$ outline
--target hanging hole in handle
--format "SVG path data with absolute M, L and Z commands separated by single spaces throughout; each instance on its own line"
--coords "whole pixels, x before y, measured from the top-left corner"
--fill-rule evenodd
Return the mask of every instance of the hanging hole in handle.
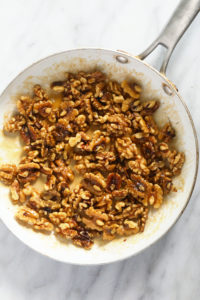
M 128 63 L 128 58 L 125 57 L 121 55 L 117 55 L 116 57 L 115 55 L 116 60 L 120 63 L 124 64 Z
M 165 83 L 162 83 L 162 86 L 164 91 L 167 95 L 171 96 L 173 93 L 172 89 Z

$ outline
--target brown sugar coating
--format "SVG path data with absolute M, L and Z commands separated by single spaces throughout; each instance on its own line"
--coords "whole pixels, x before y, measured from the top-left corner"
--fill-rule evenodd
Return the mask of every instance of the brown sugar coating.
M 52 93 L 49 94 L 38 85 L 34 86 L 32 95 L 20 97 L 17 102 L 18 113 L 5 123 L 4 128 L 6 132 L 19 134 L 24 144 L 24 155 L 18 165 L 0 165 L 0 181 L 10 186 L 10 195 L 13 203 L 19 205 L 16 217 L 19 222 L 30 226 L 35 230 L 46 232 L 52 231 L 56 234 L 72 240 L 75 245 L 89 250 L 92 246 L 96 236 L 110 241 L 118 236 L 125 236 L 138 233 L 144 230 L 150 207 L 159 208 L 162 204 L 164 195 L 176 190 L 172 181 L 174 176 L 180 174 L 184 161 L 184 154 L 170 147 L 170 142 L 175 136 L 175 131 L 170 123 L 165 124 L 163 128 L 159 128 L 153 118 L 153 114 L 159 107 L 159 102 L 155 100 L 147 101 L 141 101 L 141 94 L 142 88 L 137 83 L 124 81 L 120 83 L 112 81 L 99 71 L 91 73 L 80 72 L 76 74 L 66 74 L 66 80 L 51 83 Z M 36 181 L 41 179 L 41 174 L 46 181 L 42 191 L 38 191 L 33 185 Z M 73 183 L 79 177 L 79 182 Z

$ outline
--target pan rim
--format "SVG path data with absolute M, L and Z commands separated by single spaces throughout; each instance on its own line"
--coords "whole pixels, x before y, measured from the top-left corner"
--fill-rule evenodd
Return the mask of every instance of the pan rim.
M 2 220 L 0 215 L 0 219 L 9 230 L 14 235 L 21 241 L 26 245 L 35 251 L 47 257 L 63 263 L 67 263 L 72 265 L 87 266 L 98 265 L 102 265 L 121 261 L 127 259 L 140 253 L 147 249 L 154 244 L 160 240 L 164 235 L 168 233 L 171 228 L 175 225 L 183 213 L 187 206 L 191 198 L 195 185 L 197 177 L 199 164 L 199 147 L 197 135 L 195 126 L 190 112 L 186 104 L 180 95 L 175 86 L 168 78 L 146 62 L 133 55 L 126 52 L 122 50 L 115 50 L 102 48 L 90 47 L 86 48 L 79 48 L 71 49 L 55 53 L 45 57 L 33 63 L 24 69 L 14 77 L 8 85 L 3 90 L 0 95 L 1 98 L 8 88 L 12 85 L 16 78 L 35 65 L 49 58 L 61 55 L 65 53 L 74 52 L 78 50 L 88 51 L 86 50 L 108 51 L 114 54 L 112 55 L 120 55 L 124 56 L 128 58 L 134 59 L 147 66 L 148 68 L 159 76 L 170 85 L 170 87 L 177 96 L 182 104 L 186 112 L 190 122 L 192 129 L 195 142 L 195 147 L 196 161 L 194 174 L 193 181 L 189 190 L 188 196 L 182 209 L 176 217 L 175 219 L 165 231 L 156 238 L 142 248 L 135 252 L 131 254 L 125 255 L 119 258 L 110 259 L 109 261 L 93 263 L 88 263 L 72 261 L 64 261 L 58 258 L 42 252 L 31 245 L 27 243 L 12 230 L 11 230 L 9 225 Z

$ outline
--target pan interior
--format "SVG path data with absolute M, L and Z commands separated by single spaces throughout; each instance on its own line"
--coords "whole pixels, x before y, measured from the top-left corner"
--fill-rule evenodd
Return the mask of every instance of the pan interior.
M 191 193 L 196 174 L 197 164 L 196 141 L 191 121 L 184 105 L 172 85 L 162 76 L 157 72 L 142 62 L 133 57 L 113 51 L 100 49 L 81 49 L 77 50 L 71 50 L 48 57 L 36 63 L 24 71 L 17 77 L 12 82 L 6 89 L 1 96 L 0 109 L 0 128 L 2 128 L 5 117 L 11 115 L 16 108 L 16 97 L 21 94 L 31 93 L 32 86 L 37 83 L 42 85 L 44 88 L 48 88 L 51 81 L 64 79 L 64 72 L 90 71 L 98 69 L 104 72 L 113 79 L 120 81 L 127 79 L 132 78 L 142 85 L 143 89 L 142 99 L 159 99 L 161 105 L 155 116 L 157 122 L 161 125 L 169 120 L 171 121 L 176 131 L 177 135 L 175 142 L 177 149 L 184 152 L 186 156 L 186 160 L 181 175 L 175 179 L 175 184 L 178 189 L 178 193 L 170 193 L 159 210 L 151 211 L 144 233 L 126 238 L 120 238 L 108 243 L 104 242 L 97 242 L 92 249 L 88 251 L 75 247 L 69 242 L 62 243 L 55 238 L 54 235 L 46 235 L 37 233 L 18 224 L 14 218 L 14 214 L 17 208 L 13 205 L 9 199 L 9 190 L 5 185 L 0 185 L 1 200 L 0 205 L 0 215 L 2 220 L 13 233 L 21 240 L 32 248 L 41 253 L 60 261 L 78 264 L 95 264 L 106 263 L 122 259 L 137 253 L 150 245 L 162 236 L 175 222 L 180 215 L 187 203 Z M 5 163 L 18 162 L 21 154 L 19 138 L 13 137 L 6 137 L 0 134 L 0 154 L 1 162 Z M 127 59 L 124 60 L 115 59 L 119 55 Z M 170 93 L 166 93 L 166 85 L 169 89 Z

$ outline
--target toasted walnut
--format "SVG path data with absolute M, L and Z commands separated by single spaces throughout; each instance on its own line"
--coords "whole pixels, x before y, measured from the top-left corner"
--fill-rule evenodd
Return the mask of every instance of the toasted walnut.
M 136 174 L 145 176 L 149 175 L 149 168 L 147 167 L 147 163 L 145 158 L 140 155 L 138 155 L 136 159 L 128 162 L 128 166 L 131 170 L 133 172 Z
M 14 133 L 21 130 L 22 126 L 26 124 L 26 120 L 23 115 L 17 115 L 13 117 L 9 120 L 5 122 L 4 127 L 4 132 L 7 132 Z
M 58 225 L 61 223 L 65 223 L 65 220 L 67 220 L 67 216 L 66 212 L 52 212 L 54 213 L 50 213 L 49 216 L 50 219 L 53 224 Z
M 175 137 L 175 131 L 170 122 L 166 124 L 165 124 L 161 131 L 159 133 L 158 138 L 162 141 L 166 142 L 166 143 L 170 141 L 171 139 Z
M 86 173 L 83 178 L 82 183 L 83 186 L 92 193 L 96 195 L 98 195 L 102 193 L 106 186 L 106 183 L 103 176 L 102 177 L 101 173 L 97 173 L 96 175 L 92 173 Z
M 86 249 L 91 249 L 96 236 L 109 241 L 120 236 L 127 236 L 144 231 L 150 208 L 158 209 L 164 201 L 164 196 L 171 192 L 175 192 L 176 188 L 173 184 L 173 178 L 180 173 L 184 163 L 184 154 L 172 148 L 169 143 L 176 135 L 171 123 L 167 123 L 163 128 L 159 128 L 153 116 L 154 112 L 159 108 L 159 101 L 155 99 L 144 101 L 141 86 L 134 81 L 124 81 L 120 83 L 111 80 L 100 71 L 88 72 L 82 72 L 75 73 L 66 73 L 64 80 L 51 83 L 51 92 L 49 96 L 40 85 L 34 85 L 32 95 L 20 96 L 17 101 L 18 112 L 4 123 L 4 132 L 19 134 L 23 143 L 23 155 L 20 162 L 17 166 L 9 164 L 0 166 L 0 180 L 10 186 L 10 194 L 12 202 L 20 206 L 15 218 L 21 223 L 27 225 L 34 230 L 46 233 L 52 232 L 66 239 L 70 239 L 74 245 Z M 43 190 L 38 190 L 33 184 L 41 179 Z
M 60 81 L 55 81 L 57 82 L 53 82 L 51 85 L 52 90 L 59 93 L 64 91 L 65 87 L 64 86 L 64 82 Z
M 184 153 L 179 153 L 175 150 L 170 150 L 168 144 L 161 142 L 159 147 L 161 154 L 164 157 L 162 158 L 166 158 L 169 164 L 169 166 L 173 174 L 173 175 L 177 175 L 180 173 L 183 166 L 185 160 L 185 156 Z
M 115 143 L 116 148 L 119 154 L 119 156 L 121 159 L 126 158 L 126 159 L 130 159 L 138 155 L 139 153 L 139 151 L 137 147 L 131 140 L 129 137 L 125 137 L 123 138 L 117 138 L 116 142 Z
M 33 226 L 34 229 L 36 230 L 47 231 L 51 232 L 52 231 L 54 227 L 52 223 L 50 223 L 47 219 L 43 218 L 39 219 L 41 220 L 37 220 Z
M 115 115 L 108 116 L 104 124 L 103 125 L 103 129 L 107 131 L 111 136 L 118 136 L 130 134 L 132 133 L 132 129 L 130 127 L 130 120 L 129 120 L 122 114 L 113 114 Z M 101 118 L 100 117 L 100 122 L 103 122 L 101 120 Z M 96 123 L 98 123 L 99 121 L 96 120 Z
M 126 93 L 134 99 L 139 99 L 141 91 L 141 87 L 139 85 L 135 84 L 131 84 L 126 81 L 123 81 L 121 85 L 121 88 L 122 86 L 124 92 Z
M 74 236 L 72 239 L 73 244 L 77 246 L 81 247 L 87 250 L 91 249 L 92 245 L 93 247 L 93 242 L 90 237 L 87 231 L 83 230 L 85 231 L 80 231 L 78 235 Z
M 113 198 L 116 200 L 121 200 L 125 198 L 126 198 L 126 197 L 128 194 L 128 189 L 122 189 L 120 190 L 114 190 L 112 193 Z
M 93 112 L 90 99 L 88 98 L 86 98 L 84 99 L 85 103 L 85 110 L 88 116 L 88 119 L 91 123 L 93 120 Z
M 39 218 L 39 214 L 34 210 L 25 206 L 21 206 L 16 215 L 16 217 L 18 220 L 23 222 L 29 225 L 34 225 L 38 219 Z
M 69 182 L 73 181 L 74 177 L 74 174 L 71 168 L 68 166 L 66 164 L 63 160 L 59 159 L 60 160 L 56 160 L 54 164 L 52 161 L 51 165 L 53 169 L 53 171 L 56 175 L 56 176 L 59 180 L 60 181 L 65 181 Z
M 15 165 L 7 164 L 3 165 L 1 165 L 0 168 L 0 181 L 1 181 L 5 184 L 10 185 L 13 181 L 15 178 L 17 171 L 17 169 Z
M 36 181 L 35 180 L 39 177 L 40 173 L 40 168 L 39 164 L 35 163 L 27 163 L 23 164 L 20 164 L 18 168 L 18 172 L 17 177 L 20 183 L 24 183 Z
M 115 173 L 110 173 L 107 178 L 107 189 L 111 191 L 115 190 L 119 190 L 121 186 L 121 176 L 119 174 Z
M 75 145 L 81 141 L 81 136 L 78 132 L 75 137 L 73 137 L 69 138 L 69 145 L 72 147 L 77 146 Z
M 104 226 L 106 221 L 108 221 L 108 217 L 107 214 L 103 213 L 102 214 L 100 210 L 93 209 L 95 208 L 90 207 L 90 208 L 85 211 L 85 212 L 88 217 L 89 218 L 83 217 L 82 220 L 84 224 L 85 224 L 87 228 L 89 228 L 93 230 L 101 231 L 103 230 L 102 226 Z
M 177 175 L 180 174 L 181 171 L 185 160 L 185 156 L 184 153 L 177 153 L 176 149 L 175 151 L 171 152 L 171 153 L 168 158 L 168 161 L 170 165 L 170 169 L 172 170 L 173 175 Z
M 143 103 L 142 108 L 143 106 L 142 114 L 145 115 L 151 114 L 155 112 L 159 107 L 159 105 L 160 105 L 158 101 L 154 100 L 150 100 L 152 101 L 147 101 Z
M 131 176 L 131 180 L 129 180 L 127 181 L 129 193 L 134 197 L 136 197 L 143 205 L 147 206 L 148 204 L 148 199 L 153 187 L 153 185 L 142 177 L 138 175 L 132 174 Z
M 130 98 L 127 99 L 122 102 L 122 108 L 121 106 L 122 112 L 127 112 L 129 109 L 133 100 Z
M 113 94 L 113 99 L 114 103 L 120 104 L 118 103 L 124 103 L 125 99 L 124 99 L 123 95 L 117 95 Z
M 41 192 L 41 198 L 45 200 L 50 200 L 59 201 L 61 199 L 60 194 L 58 191 L 54 190 L 49 190 Z
M 92 241 L 90 236 L 89 233 L 82 228 L 78 226 L 78 228 L 77 229 L 77 224 L 73 219 L 69 219 L 68 222 L 64 223 L 62 223 L 58 226 L 56 230 L 57 232 L 58 233 L 67 238 L 71 238 L 73 243 L 78 246 L 87 249 L 87 250 L 90 249 L 93 244 L 93 241 Z
M 85 150 L 89 152 L 97 151 L 101 151 L 105 149 L 106 145 L 110 143 L 110 138 L 105 136 L 100 130 L 96 130 L 95 132 L 94 130 L 93 136 L 90 142 L 85 146 Z
M 13 203 L 17 203 L 19 199 L 20 187 L 18 180 L 15 179 L 11 185 L 10 191 L 11 195 L 11 200 L 12 198 Z
M 44 98 L 44 100 L 48 99 L 48 95 L 46 93 L 39 84 L 36 84 L 33 89 L 35 95 L 35 97 L 36 95 L 39 100 L 43 100 Z
M 143 132 L 145 133 L 149 133 L 150 130 L 149 129 L 147 124 L 142 116 L 138 113 L 134 113 L 133 126 L 134 130 L 138 130 Z
M 163 199 L 163 191 L 161 187 L 157 184 L 156 184 L 153 186 L 152 193 L 149 198 L 148 200 L 150 205 L 153 205 L 154 208 L 159 208 L 161 206 Z
M 35 193 L 32 197 L 31 196 L 27 203 L 28 206 L 36 210 L 40 210 L 41 209 L 47 212 L 48 213 L 50 213 L 61 208 L 61 204 L 58 203 L 58 202 L 50 200 L 44 200 L 40 198 L 40 195 Z
M 17 102 L 17 106 L 18 110 L 22 116 L 27 116 L 31 113 L 33 105 L 33 100 L 28 96 L 21 96 L 19 100 Z
M 48 100 L 49 101 L 40 101 L 34 104 L 33 107 L 33 112 L 36 113 L 40 114 L 43 117 L 47 117 L 51 112 L 52 106 L 52 102 Z

